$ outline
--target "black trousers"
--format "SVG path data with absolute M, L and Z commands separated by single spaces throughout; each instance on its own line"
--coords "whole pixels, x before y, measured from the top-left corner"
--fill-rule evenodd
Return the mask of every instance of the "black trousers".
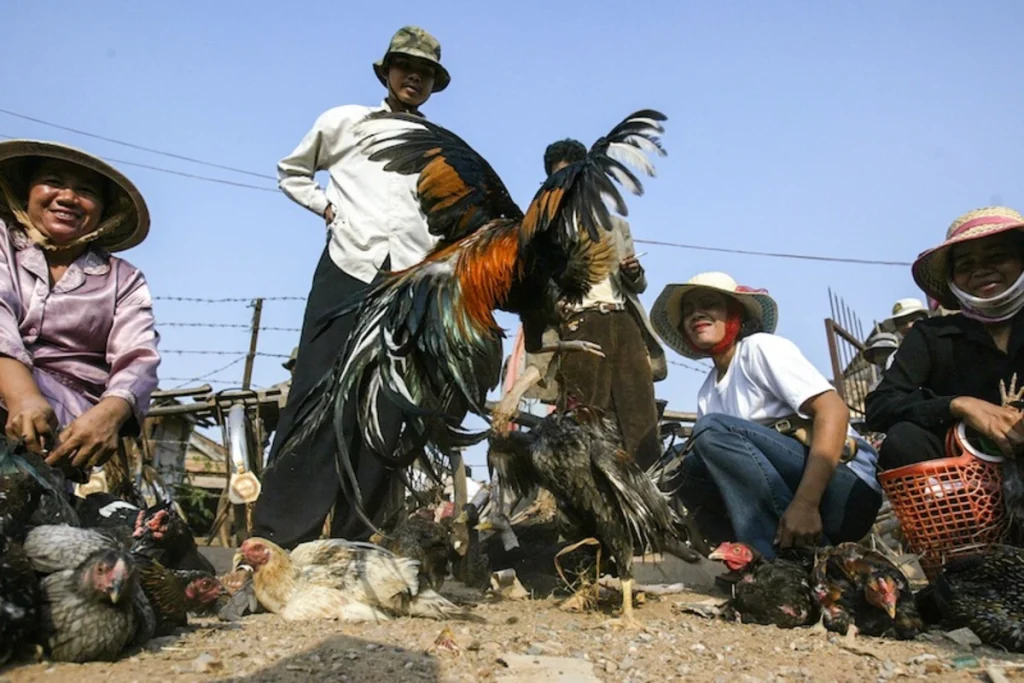
M 320 536 L 324 521 L 333 505 L 335 512 L 330 532 L 332 537 L 366 541 L 373 532 L 357 515 L 348 500 L 342 499 L 337 466 L 337 445 L 333 419 L 291 453 L 279 454 L 280 447 L 297 427 L 296 414 L 304 400 L 316 398 L 310 394 L 322 377 L 330 371 L 354 329 L 357 319 L 356 311 L 336 318 L 325 327 L 321 327 L 323 314 L 346 303 L 359 301 L 372 286 L 350 276 L 336 266 L 325 248 L 315 272 L 305 311 L 292 382 L 286 405 L 282 411 L 262 481 L 263 488 L 253 512 L 253 534 L 270 540 L 287 549 Z M 367 513 L 376 525 L 382 521 L 394 471 L 362 447 L 357 431 L 355 406 L 351 404 L 344 417 L 342 433 L 347 442 Z M 378 407 L 387 444 L 393 448 L 397 442 L 401 427 L 401 412 L 382 401 Z M 389 258 L 381 268 L 389 269 Z
M 946 458 L 944 435 L 940 436 L 933 432 L 910 422 L 900 422 L 895 424 L 888 430 L 879 450 L 879 467 L 882 471 L 931 460 Z
M 605 354 L 604 358 L 583 352 L 564 353 L 559 361 L 558 379 L 561 384 L 563 397 L 573 396 L 582 404 L 616 417 L 626 450 L 642 469 L 647 469 L 662 456 L 662 449 L 653 379 L 644 339 L 632 315 L 627 311 L 601 312 L 588 309 L 568 317 L 561 327 L 560 335 L 563 340 L 584 340 L 599 344 Z

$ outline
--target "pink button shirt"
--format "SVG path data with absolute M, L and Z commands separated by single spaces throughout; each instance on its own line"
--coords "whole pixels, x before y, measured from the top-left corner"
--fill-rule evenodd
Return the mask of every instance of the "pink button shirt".
M 157 370 L 160 360 L 151 296 L 142 272 L 130 264 L 97 248 L 89 248 L 68 269 L 51 289 L 44 253 L 20 228 L 8 226 L 0 219 L 0 354 L 20 361 L 31 369 L 36 383 L 53 408 L 63 428 L 104 397 L 116 396 L 128 401 L 140 426 L 149 406 L 150 396 L 158 384 Z

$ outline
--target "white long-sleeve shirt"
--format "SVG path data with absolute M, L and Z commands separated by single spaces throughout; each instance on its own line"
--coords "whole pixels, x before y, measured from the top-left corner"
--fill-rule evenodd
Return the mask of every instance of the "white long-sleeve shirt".
M 334 207 L 335 219 L 329 226 L 330 236 L 329 253 L 335 264 L 349 275 L 367 283 L 373 279 L 390 253 L 392 270 L 408 268 L 420 262 L 438 240 L 428 232 L 426 219 L 420 208 L 416 193 L 417 177 L 383 171 L 384 162 L 371 162 L 359 144 L 362 137 L 354 127 L 371 112 L 391 110 L 385 101 L 379 106 L 346 105 L 330 109 L 321 115 L 293 152 L 278 163 L 279 188 L 294 201 L 323 217 L 329 204 Z M 321 170 L 328 171 L 330 179 L 325 192 L 315 180 L 314 174 Z

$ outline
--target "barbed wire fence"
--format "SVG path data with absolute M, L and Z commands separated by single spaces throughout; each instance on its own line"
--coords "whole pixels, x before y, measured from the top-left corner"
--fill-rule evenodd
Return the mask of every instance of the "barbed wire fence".
M 219 297 L 215 298 L 182 296 L 155 296 L 153 299 L 158 310 L 161 302 L 218 307 L 243 305 L 252 311 L 250 322 L 228 322 L 219 313 L 216 321 L 194 319 L 190 320 L 177 318 L 165 321 L 157 317 L 157 330 L 176 328 L 188 328 L 200 330 L 249 330 L 248 349 L 240 344 L 239 348 L 225 348 L 225 335 L 218 335 L 217 343 L 207 346 L 201 343 L 195 348 L 160 348 L 160 353 L 165 356 L 197 357 L 231 357 L 228 361 L 208 371 L 192 371 L 160 376 L 161 388 L 167 390 L 176 390 L 187 386 L 206 383 L 223 388 L 239 387 L 245 389 L 252 387 L 252 376 L 255 360 L 259 358 L 287 360 L 290 354 L 260 350 L 261 332 L 279 332 L 294 335 L 295 341 L 290 346 L 296 346 L 300 327 L 261 324 L 263 304 L 279 302 L 304 302 L 307 298 L 298 296 Z M 242 366 L 240 375 L 229 372 Z

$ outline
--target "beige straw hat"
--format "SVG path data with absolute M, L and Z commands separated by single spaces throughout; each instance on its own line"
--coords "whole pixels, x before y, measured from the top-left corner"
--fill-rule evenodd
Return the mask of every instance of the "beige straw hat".
M 141 243 L 148 234 L 150 223 L 149 212 L 145 201 L 136 186 L 123 174 L 99 158 L 78 149 L 58 143 L 23 139 L 0 142 L 0 182 L 0 187 L 5 186 L 16 194 L 14 198 L 23 204 L 18 207 L 8 207 L 9 210 L 23 210 L 28 180 L 24 171 L 26 162 L 32 157 L 62 160 L 87 168 L 103 176 L 109 182 L 110 198 L 94 238 L 86 240 L 110 252 L 123 251 Z M 8 205 L 8 200 L 0 193 L 0 204 Z
M 938 246 L 921 253 L 913 265 L 912 271 L 915 281 L 924 292 L 939 302 L 942 307 L 952 310 L 959 310 L 960 304 L 949 289 L 949 281 L 952 271 L 949 255 L 951 247 L 956 244 L 987 237 L 1011 230 L 1024 229 L 1024 215 L 1008 207 L 994 206 L 977 209 L 964 214 L 955 220 L 948 229 L 945 241 Z
M 778 306 L 765 290 L 757 290 L 739 285 L 731 276 L 720 272 L 710 272 L 696 275 L 685 283 L 667 285 L 661 293 L 651 309 L 651 319 L 654 329 L 667 345 L 682 356 L 695 359 L 707 356 L 696 351 L 686 339 L 680 329 L 682 321 L 682 300 L 686 293 L 694 289 L 703 288 L 716 290 L 725 293 L 740 303 L 758 331 L 771 333 L 775 331 L 778 319 Z

